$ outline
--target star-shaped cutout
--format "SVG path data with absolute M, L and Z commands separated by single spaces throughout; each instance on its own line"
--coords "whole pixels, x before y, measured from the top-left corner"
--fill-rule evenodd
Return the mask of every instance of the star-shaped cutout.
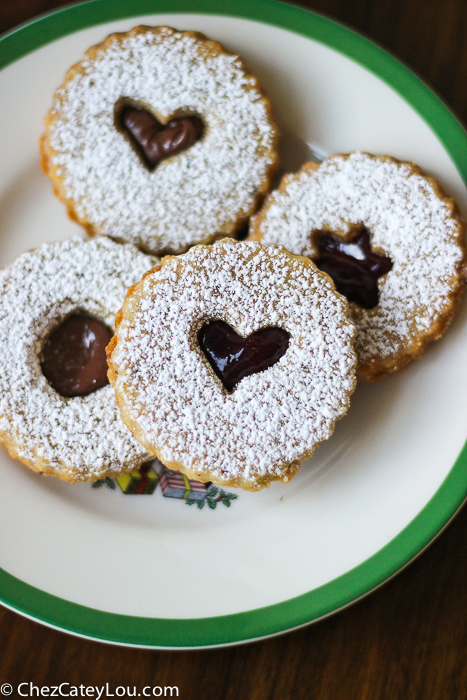
M 325 272 L 333 279 L 337 291 L 345 296 L 349 301 L 353 302 L 366 309 L 375 308 L 379 302 L 379 294 L 377 280 L 392 269 L 393 263 L 388 256 L 375 253 L 371 247 L 369 230 L 361 225 L 351 240 L 345 241 L 326 232 L 320 234 L 318 240 L 319 257 L 315 262 L 319 269 Z

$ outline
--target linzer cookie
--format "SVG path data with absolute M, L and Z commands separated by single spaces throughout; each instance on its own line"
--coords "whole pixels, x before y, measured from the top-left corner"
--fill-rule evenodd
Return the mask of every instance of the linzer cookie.
M 52 108 L 45 119 L 46 131 L 41 141 L 42 167 L 53 183 L 55 193 L 66 205 L 70 216 L 84 226 L 90 235 L 101 234 L 137 244 L 146 251 L 180 253 L 196 243 L 206 243 L 241 229 L 269 189 L 277 166 L 277 130 L 272 120 L 270 104 L 254 77 L 249 74 L 240 58 L 224 50 L 220 44 L 192 31 L 180 32 L 170 28 L 138 26 L 128 33 L 114 34 L 86 52 L 84 60 L 70 69 L 61 88 L 56 92 Z
M 169 256 L 130 290 L 118 318 L 116 333 L 108 348 L 109 378 L 115 386 L 117 402 L 124 422 L 149 453 L 156 455 L 166 466 L 199 481 L 259 491 L 275 479 L 285 483 L 297 473 L 301 460 L 310 457 L 318 443 L 332 435 L 335 421 L 346 413 L 355 383 L 354 325 L 348 319 L 348 302 L 335 291 L 333 282 L 307 259 L 290 254 L 281 246 L 266 248 L 257 242 L 238 242 L 226 238 L 211 246 L 199 245 L 180 257 Z
M 0 274 L 0 439 L 11 454 L 33 469 L 70 481 L 95 480 L 133 470 L 148 460 L 149 456 L 123 424 L 115 403 L 114 390 L 108 383 L 105 348 L 113 334 L 115 315 L 122 303 L 128 287 L 153 266 L 155 259 L 145 255 L 132 246 L 101 238 L 91 241 L 74 238 L 61 243 L 47 244 L 32 252 L 25 253 Z
M 337 290 L 348 298 L 353 319 L 357 327 L 356 344 L 359 376 L 368 381 L 375 381 L 402 369 L 413 359 L 421 356 L 430 342 L 442 336 L 453 317 L 466 281 L 464 233 L 465 225 L 453 200 L 446 196 L 434 179 L 423 174 L 417 166 L 386 156 L 355 153 L 330 157 L 320 165 L 308 162 L 298 174 L 285 176 L 278 190 L 272 193 L 251 223 L 250 238 L 266 245 L 282 244 L 293 253 L 309 257 L 334 280 Z

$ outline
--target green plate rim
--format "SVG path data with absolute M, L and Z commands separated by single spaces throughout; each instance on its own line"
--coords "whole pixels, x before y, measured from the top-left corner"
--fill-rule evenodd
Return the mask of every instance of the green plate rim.
M 388 544 L 360 565 L 322 586 L 297 597 L 269 606 L 231 615 L 191 619 L 147 618 L 110 613 L 76 604 L 38 589 L 0 569 L 0 601 L 9 608 L 50 626 L 82 636 L 118 644 L 156 648 L 192 648 L 234 644 L 280 633 L 319 619 L 353 602 L 376 588 L 402 569 L 434 539 L 460 508 L 467 496 L 467 441 L 454 465 L 439 489 L 417 516 Z M 455 164 L 463 180 L 467 185 L 467 133 L 442 101 L 416 76 L 395 58 L 369 40 L 330 19 L 297 7 L 272 0 L 133 0 L 91 0 L 85 3 L 64 8 L 23 25 L 0 39 L 0 69 L 46 44 L 77 31 L 106 22 L 156 13 L 201 13 L 245 18 L 280 27 L 317 41 L 336 50 L 369 70 L 404 98 L 432 129 Z

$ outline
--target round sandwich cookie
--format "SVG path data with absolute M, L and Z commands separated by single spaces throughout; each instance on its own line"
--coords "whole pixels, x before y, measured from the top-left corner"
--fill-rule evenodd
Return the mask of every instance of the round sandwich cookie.
M 48 244 L 22 255 L 0 274 L 0 439 L 12 455 L 34 470 L 72 482 L 99 479 L 135 469 L 150 458 L 122 422 L 115 402 L 114 391 L 107 378 L 106 346 L 113 336 L 115 315 L 124 300 L 127 289 L 158 261 L 127 244 L 120 244 L 105 238 L 90 240 L 74 238 L 63 242 Z
M 253 491 L 268 486 L 274 479 L 286 483 L 296 474 L 302 460 L 311 456 L 317 444 L 332 435 L 335 421 L 346 413 L 355 384 L 356 357 L 353 348 L 354 327 L 348 317 L 348 302 L 334 290 L 334 284 L 310 260 L 290 254 L 281 246 L 267 248 L 256 242 L 238 242 L 226 238 L 211 246 L 199 245 L 180 257 L 168 256 L 129 291 L 121 312 L 117 315 L 115 335 L 108 348 L 109 375 L 124 422 L 148 452 L 157 456 L 164 464 L 195 479 Z
M 355 345 L 358 358 L 358 376 L 367 381 L 375 381 L 404 368 L 411 360 L 421 356 L 430 342 L 442 336 L 453 317 L 466 282 L 465 224 L 454 201 L 447 196 L 434 179 L 424 174 L 416 165 L 386 156 L 354 153 L 349 155 L 335 155 L 318 164 L 308 163 L 296 174 L 284 176 L 279 188 L 268 196 L 261 211 L 253 219 L 250 228 L 250 238 L 268 245 L 282 244 L 293 253 L 309 257 L 334 280 L 337 290 L 347 297 L 357 330 Z
M 278 133 L 271 116 L 271 105 L 255 78 L 248 73 L 241 59 L 225 50 L 219 43 L 193 31 L 177 31 L 171 28 L 138 26 L 129 32 L 113 34 L 86 52 L 84 59 L 69 70 L 63 84 L 56 92 L 51 109 L 45 119 L 46 130 L 41 140 L 42 169 L 52 179 L 55 194 L 66 204 L 70 217 L 80 223 L 90 235 L 103 234 L 122 241 L 132 242 L 148 252 L 180 253 L 197 243 L 207 243 L 240 230 L 258 207 L 270 186 L 278 162 L 277 149 Z

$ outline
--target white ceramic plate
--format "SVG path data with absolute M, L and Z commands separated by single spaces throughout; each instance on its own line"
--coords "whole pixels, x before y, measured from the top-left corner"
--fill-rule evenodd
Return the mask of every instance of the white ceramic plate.
M 8 606 L 43 622 L 79 634 L 118 643 L 160 647 L 201 646 L 234 643 L 280 632 L 326 615 L 371 590 L 407 563 L 434 537 L 462 503 L 467 491 L 465 457 L 459 458 L 466 436 L 467 398 L 467 310 L 464 306 L 444 339 L 401 374 L 376 385 L 359 384 L 347 416 L 288 486 L 275 485 L 257 494 L 241 492 L 228 509 L 219 503 L 216 509 L 189 507 L 183 501 L 163 497 L 159 486 L 153 496 L 128 496 L 117 490 L 69 484 L 36 475 L 0 451 L 0 598 Z M 22 29 L 0 41 L 4 67 L 0 74 L 0 156 L 0 263 L 7 264 L 25 250 L 75 234 L 81 229 L 70 221 L 39 166 L 38 140 L 53 94 L 68 67 L 80 59 L 85 49 L 113 31 L 125 31 L 138 24 L 164 24 L 203 32 L 243 56 L 272 99 L 284 136 L 282 147 L 285 168 L 298 168 L 309 153 L 308 144 L 324 154 L 364 150 L 413 161 L 437 178 L 466 211 L 467 193 L 461 177 L 467 173 L 467 138 L 459 125 L 433 94 L 404 67 L 368 41 L 330 21 L 292 7 L 262 0 L 254 3 L 210 0 L 180 0 L 175 15 L 164 12 L 175 3 L 139 1 L 115 4 L 106 0 L 68 8 Z M 151 7 L 159 14 L 135 16 Z

